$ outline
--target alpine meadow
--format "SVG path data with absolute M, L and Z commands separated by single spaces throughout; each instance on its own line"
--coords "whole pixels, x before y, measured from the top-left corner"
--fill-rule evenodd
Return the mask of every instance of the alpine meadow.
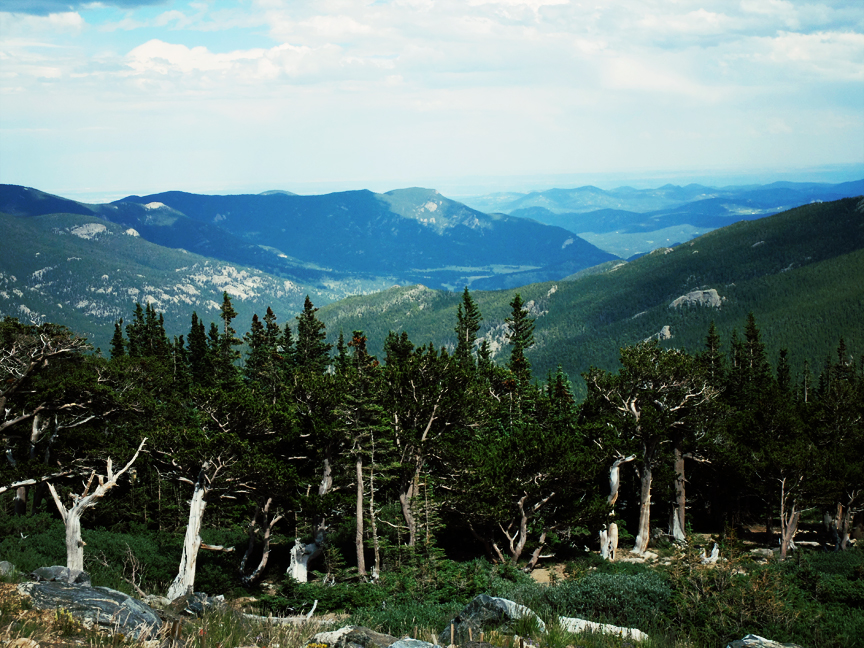
M 864 8 L 850 0 L 604 0 L 99 0 L 0 0 L 0 648 L 864 648 Z

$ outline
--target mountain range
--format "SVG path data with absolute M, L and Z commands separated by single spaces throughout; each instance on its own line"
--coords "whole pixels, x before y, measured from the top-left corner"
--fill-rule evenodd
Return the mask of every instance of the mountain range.
M 245 196 L 203 196 L 179 192 L 130 197 L 104 205 L 84 204 L 24 187 L 0 185 L 0 230 L 4 243 L 0 266 L 0 313 L 35 322 L 63 322 L 105 349 L 117 319 L 131 315 L 135 301 L 150 302 L 163 313 L 170 334 L 187 334 L 193 309 L 206 321 L 216 319 L 223 291 L 232 294 L 241 331 L 270 305 L 281 322 L 291 321 L 309 294 L 332 336 L 364 329 L 372 352 L 379 353 L 388 330 L 407 331 L 414 342 L 451 346 L 460 286 L 469 285 L 484 316 L 482 334 L 500 359 L 505 352 L 505 322 L 514 291 L 518 288 L 537 322 L 537 345 L 528 353 L 538 375 L 561 365 L 574 378 L 591 365 L 614 367 L 619 347 L 655 336 L 672 345 L 697 349 L 712 319 L 726 336 L 752 311 L 762 323 L 772 353 L 781 343 L 795 348 L 794 362 L 818 365 L 843 335 L 850 348 L 864 349 L 860 323 L 864 317 L 864 204 L 858 198 L 810 204 L 772 216 L 728 225 L 677 246 L 664 246 L 629 263 L 584 243 L 570 231 L 510 215 L 486 215 L 425 189 L 405 189 L 381 194 L 353 192 L 299 197 L 282 192 Z M 636 219 L 625 224 L 628 228 L 649 227 Z
M 766 185 L 733 186 L 718 188 L 692 184 L 683 187 L 669 184 L 655 189 L 638 190 L 627 186 L 609 190 L 588 186 L 572 189 L 554 189 L 526 194 L 500 193 L 462 199 L 477 209 L 499 212 L 532 219 L 569 230 L 601 248 L 623 258 L 631 258 L 662 246 L 674 245 L 740 220 L 754 220 L 812 202 L 825 202 L 864 194 L 864 180 L 836 184 L 779 182 Z

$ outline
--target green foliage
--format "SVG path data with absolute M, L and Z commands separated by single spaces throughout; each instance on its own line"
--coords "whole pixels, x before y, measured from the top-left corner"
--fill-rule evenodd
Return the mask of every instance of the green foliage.
M 544 591 L 543 600 L 561 616 L 573 616 L 628 627 L 647 629 L 653 626 L 659 616 L 667 613 L 670 608 L 673 591 L 667 580 L 657 573 L 644 572 L 639 574 L 614 574 L 592 573 L 576 581 L 566 581 Z

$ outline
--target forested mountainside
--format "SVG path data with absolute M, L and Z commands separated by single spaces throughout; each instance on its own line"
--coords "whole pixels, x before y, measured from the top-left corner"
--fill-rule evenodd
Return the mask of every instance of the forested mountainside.
M 181 248 L 222 261 L 239 263 L 329 292 L 346 285 L 341 295 L 353 294 L 352 288 L 360 283 L 371 287 L 419 282 L 436 287 L 453 289 L 482 277 L 494 285 L 496 278 L 518 270 L 546 271 L 545 278 L 560 278 L 570 269 L 583 269 L 614 258 L 566 230 L 517 217 L 483 214 L 426 189 L 407 189 L 378 194 L 363 190 L 315 196 L 298 196 L 278 191 L 257 195 L 207 196 L 176 191 L 140 197 L 134 195 L 107 205 L 85 205 L 23 187 L 8 185 L 0 187 L 0 211 L 21 217 L 42 215 L 59 208 L 68 213 L 92 215 L 137 231 L 142 238 L 170 248 Z
M 190 308 L 209 320 L 216 317 L 224 290 L 234 295 L 238 311 L 246 319 L 269 305 L 281 313 L 295 313 L 299 311 L 307 294 L 324 303 L 342 295 L 268 274 L 256 269 L 150 243 L 139 236 L 137 231 L 89 215 L 48 213 L 44 215 L 24 217 L 0 214 L 0 230 L 3 236 L 3 253 L 0 259 L 0 314 L 16 317 L 27 323 L 60 322 L 89 339 L 94 346 L 107 349 L 115 321 L 128 316 L 136 302 L 151 304 L 163 313 L 166 328 L 173 336 L 188 327 Z
M 390 334 L 379 357 L 370 354 L 365 336 L 358 330 L 329 347 L 324 324 L 309 299 L 294 321 L 282 322 L 269 309 L 243 331 L 227 292 L 220 305 L 220 323 L 207 327 L 192 313 L 187 336 L 169 341 L 159 312 L 139 306 L 113 336 L 109 359 L 86 353 L 86 343 L 60 325 L 24 325 L 10 317 L 0 321 L 0 427 L 7 452 L 0 468 L 0 557 L 26 570 L 45 564 L 87 565 L 98 583 L 164 592 L 173 600 L 191 590 L 217 592 L 253 588 L 266 576 L 276 589 L 261 599 L 273 609 L 297 609 L 316 598 L 328 609 L 372 615 L 388 606 L 439 628 L 463 600 L 490 587 L 511 587 L 517 566 L 529 571 L 548 553 L 583 566 L 604 562 L 584 548 L 610 556 L 627 547 L 643 558 L 658 526 L 673 540 L 692 543 L 691 526 L 714 533 L 728 555 L 740 550 L 736 534 L 755 522 L 765 522 L 767 539 L 786 558 L 807 510 L 827 513 L 818 547 L 848 550 L 864 483 L 864 360 L 841 340 L 819 371 L 793 375 L 791 352 L 771 362 L 757 319 L 745 316 L 738 336 L 724 337 L 709 325 L 697 352 L 665 349 L 655 340 L 622 348 L 619 371 L 591 370 L 586 398 L 579 403 L 562 371 L 538 384 L 526 355 L 535 343 L 535 319 L 517 294 L 511 301 L 500 365 L 491 361 L 488 341 L 476 344 L 482 313 L 466 289 L 448 326 L 458 341 L 452 353 L 405 333 Z M 680 602 L 694 588 L 681 571 L 642 577 L 638 586 L 653 601 L 650 614 L 623 614 L 616 603 L 607 612 L 651 632 L 685 627 L 701 648 L 727 639 L 731 628 L 774 629 L 816 646 L 848 646 L 864 624 L 860 611 L 835 592 L 859 592 L 802 569 L 796 591 L 819 602 L 802 605 L 797 597 L 769 605 L 755 595 L 791 590 L 787 579 L 751 563 L 737 582 L 748 607 L 714 610 L 709 621 L 693 621 L 707 606 Z M 82 477 L 105 470 L 114 488 L 94 490 L 81 532 Z M 449 563 L 443 557 L 484 558 L 503 568 L 491 574 L 486 562 Z M 702 593 L 714 603 L 725 588 Z M 684 557 L 684 572 L 699 563 Z
M 789 347 L 796 372 L 802 371 L 805 360 L 812 367 L 820 365 L 842 335 L 851 349 L 864 349 L 864 283 L 864 200 L 845 199 L 834 202 L 808 205 L 756 221 L 742 222 L 710 233 L 675 248 L 663 248 L 629 263 L 610 263 L 590 273 L 576 274 L 568 280 L 522 286 L 517 289 L 535 318 L 537 344 L 528 354 L 537 373 L 543 376 L 561 366 L 574 382 L 578 393 L 584 393 L 578 376 L 592 366 L 615 368 L 620 348 L 657 335 L 664 346 L 692 350 L 698 348 L 708 324 L 714 321 L 722 336 L 728 337 L 751 311 L 757 316 L 766 335 L 769 355 L 775 359 L 781 348 Z M 362 329 L 368 337 L 370 349 L 378 354 L 389 330 L 406 331 L 411 338 L 428 339 L 452 349 L 456 341 L 447 322 L 453 319 L 459 296 L 420 287 L 396 288 L 374 295 L 350 298 L 322 308 L 321 315 L 333 337 L 340 330 Z M 494 357 L 501 347 L 508 305 L 514 291 L 473 293 L 484 318 L 479 335 L 488 341 Z

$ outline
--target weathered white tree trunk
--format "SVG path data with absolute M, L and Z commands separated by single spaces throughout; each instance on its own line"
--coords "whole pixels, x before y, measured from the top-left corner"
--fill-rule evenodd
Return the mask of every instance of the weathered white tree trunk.
M 291 551 L 291 559 L 289 567 L 286 573 L 297 582 L 304 583 L 308 581 L 308 563 L 322 553 L 323 536 L 318 535 L 315 542 L 305 545 L 301 542 L 299 538 L 295 539 L 295 544 Z
M 616 556 L 618 544 L 618 529 L 617 524 L 611 523 L 608 528 L 600 531 L 601 556 L 605 559 L 612 561 L 614 561 Z
M 363 508 L 364 490 L 362 470 L 362 457 L 358 454 L 356 461 L 357 499 L 356 504 L 356 534 L 355 539 L 358 575 L 362 576 L 366 575 L 363 535 L 364 531 L 364 512 Z
M 207 461 L 202 466 L 195 484 L 192 498 L 190 504 L 190 509 L 178 574 L 169 587 L 167 594 L 167 598 L 172 601 L 184 595 L 193 591 L 196 571 L 198 554 L 202 541 L 200 535 L 204 512 L 207 505 L 206 496 L 209 490 L 209 486 L 206 472 L 209 466 Z
M 607 505 L 614 506 L 618 498 L 620 483 L 620 466 L 625 463 L 633 461 L 636 457 L 635 455 L 631 455 L 627 457 L 621 456 L 615 461 L 610 469 L 610 494 L 607 500 Z
M 647 550 L 648 544 L 650 537 L 650 518 L 652 475 L 651 461 L 646 458 L 641 469 L 641 481 L 640 512 L 637 537 L 636 538 L 633 553 L 642 554 Z
M 686 542 L 685 524 L 686 499 L 685 458 L 677 444 L 674 450 L 674 460 L 676 504 L 673 510 L 673 515 L 671 533 L 675 542 Z
M 308 581 L 308 563 L 319 556 L 323 551 L 327 529 L 326 518 L 322 518 L 318 523 L 312 543 L 304 545 L 299 538 L 295 538 L 295 544 L 291 551 L 291 560 L 286 574 L 298 582 L 304 583 Z M 320 496 L 325 496 L 332 488 L 333 482 L 331 465 L 329 459 L 325 457 L 322 468 L 322 478 L 318 491 Z
M 380 575 L 380 548 L 377 530 L 376 515 L 374 507 L 374 468 L 375 464 L 374 455 L 374 436 L 372 442 L 372 451 L 370 459 L 370 475 L 369 506 L 370 522 L 373 540 L 374 556 L 374 565 L 372 573 L 373 581 L 377 581 Z
M 65 540 L 67 552 L 67 568 L 71 570 L 83 571 L 84 567 L 83 552 L 84 543 L 82 538 L 80 519 L 85 510 L 96 505 L 97 501 L 103 497 L 109 489 L 116 485 L 117 481 L 132 465 L 146 442 L 146 437 L 141 443 L 131 459 L 118 473 L 114 473 L 111 459 L 107 459 L 106 476 L 97 475 L 93 471 L 81 495 L 72 494 L 73 504 L 68 510 L 62 503 L 53 485 L 49 481 L 48 486 L 65 526 Z M 89 493 L 94 477 L 98 478 L 99 485 L 93 492 Z

